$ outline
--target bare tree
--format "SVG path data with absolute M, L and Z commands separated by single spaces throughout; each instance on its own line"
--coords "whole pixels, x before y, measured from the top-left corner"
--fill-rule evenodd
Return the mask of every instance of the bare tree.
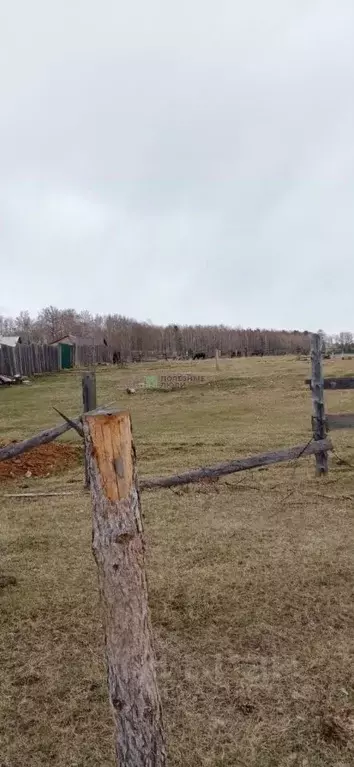
M 184 357 L 201 351 L 210 358 L 214 356 L 216 347 L 222 355 L 283 354 L 308 353 L 310 347 L 309 332 L 242 328 L 238 326 L 233 328 L 221 325 L 207 326 L 196 326 L 171 324 L 165 327 L 154 325 L 150 322 L 140 322 L 118 314 L 94 315 L 87 311 L 78 312 L 73 308 L 61 309 L 51 306 L 44 308 L 36 318 L 31 318 L 28 312 L 24 311 L 15 319 L 4 317 L 0 317 L 0 331 L 2 335 L 25 331 L 34 342 L 50 342 L 63 335 L 70 334 L 89 337 L 93 344 L 102 344 L 104 339 L 124 359 L 145 359 L 151 356 L 161 358 L 173 356 Z M 351 333 L 341 333 L 340 342 L 346 347 L 354 341 Z

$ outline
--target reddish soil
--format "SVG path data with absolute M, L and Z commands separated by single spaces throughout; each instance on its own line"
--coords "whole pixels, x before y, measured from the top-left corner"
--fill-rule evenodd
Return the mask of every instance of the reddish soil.
M 57 442 L 53 442 L 33 449 L 14 458 L 0 462 L 0 479 L 9 479 L 27 476 L 40 477 L 46 476 L 64 471 L 74 466 L 79 463 L 83 456 L 83 449 L 81 445 L 77 445 Z

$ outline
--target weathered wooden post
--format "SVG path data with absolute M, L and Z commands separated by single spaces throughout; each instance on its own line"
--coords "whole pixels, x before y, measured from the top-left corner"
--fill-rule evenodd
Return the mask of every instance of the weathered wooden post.
M 219 371 L 219 350 L 217 349 L 215 349 L 215 366 L 217 371 Z
M 84 413 L 89 412 L 95 410 L 97 405 L 96 388 L 96 377 L 95 372 L 85 372 L 82 377 L 82 389 L 83 409 Z M 89 475 L 87 461 L 85 455 L 85 487 L 88 488 L 89 486 Z
M 104 411 L 83 416 L 83 426 L 93 508 L 93 550 L 98 569 L 99 585 L 102 606 L 108 674 L 109 694 L 115 721 L 115 743 L 117 763 L 121 767 L 164 767 L 166 761 L 161 704 L 157 684 L 151 624 L 149 614 L 147 584 L 144 562 L 144 542 L 142 518 L 135 463 L 135 453 L 132 437 L 130 414 L 124 411 Z
M 311 383 L 313 410 L 312 425 L 313 423 L 313 436 L 316 441 L 325 439 L 326 435 L 326 423 L 324 405 L 324 390 L 321 339 L 320 334 L 313 334 L 311 340 L 311 362 L 312 368 Z M 328 461 L 327 452 L 320 452 L 316 454 L 316 475 L 325 475 L 328 471 Z

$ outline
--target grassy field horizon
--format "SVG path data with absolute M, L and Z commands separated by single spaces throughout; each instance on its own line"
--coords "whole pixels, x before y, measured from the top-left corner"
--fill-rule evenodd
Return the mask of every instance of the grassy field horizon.
M 149 593 L 170 766 L 177 767 L 348 767 L 354 763 L 354 574 L 353 570 L 354 538 L 354 434 L 345 431 L 332 434 L 335 450 L 326 479 L 316 480 L 313 458 L 230 476 L 217 482 L 143 493 Z M 91 550 L 91 508 L 89 494 L 83 490 L 83 465 L 76 462 L 62 474 L 1 480 L 0 494 L 20 492 L 72 491 L 73 495 L 29 500 L 1 497 L 1 571 L 17 580 L 15 584 L 0 589 L 2 689 L 0 704 L 1 766 L 114 767 L 112 722 L 108 704 L 103 640 L 95 568 Z M 97 402 L 130 409 L 140 477 L 168 474 L 251 454 L 307 442 L 311 436 L 311 395 L 303 380 L 310 375 L 309 364 L 291 357 L 221 360 L 218 373 L 214 361 L 138 364 L 120 370 L 112 367 L 97 369 Z M 80 371 L 38 378 L 30 385 L 0 390 L 0 441 L 25 438 L 59 421 L 53 406 L 72 417 L 82 411 Z M 146 376 L 166 373 L 204 375 L 205 381 L 173 392 L 139 387 Z M 354 412 L 354 392 L 326 392 L 328 412 Z M 351 360 L 330 360 L 324 364 L 328 376 L 352 373 Z M 61 441 L 76 442 L 79 437 L 70 431 Z M 137 387 L 134 396 L 126 393 L 127 385 Z

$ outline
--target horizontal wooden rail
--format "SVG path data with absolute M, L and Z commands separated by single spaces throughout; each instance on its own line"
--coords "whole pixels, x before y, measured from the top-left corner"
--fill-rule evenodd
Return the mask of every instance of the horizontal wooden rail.
M 39 446 L 40 445 L 51 442 L 72 428 L 71 424 L 65 422 L 57 426 L 43 431 L 21 442 L 15 442 L 0 448 L 0 461 L 10 459 Z M 74 423 L 79 424 L 80 419 L 76 419 Z
M 218 464 L 214 466 L 201 468 L 166 477 L 159 477 L 142 479 L 139 484 L 139 489 L 144 490 L 156 488 L 170 487 L 199 482 L 204 479 L 211 479 L 250 469 L 271 465 L 276 463 L 294 460 L 311 455 L 315 455 L 334 449 L 329 438 L 281 450 L 258 454 L 245 458 L 235 459 L 229 462 Z M 47 429 L 24 441 L 10 444 L 0 448 L 0 461 L 11 459 L 38 446 L 52 441 L 72 428 L 82 425 L 81 417 L 71 421 L 67 421 L 51 429 Z M 109 412 L 99 407 L 94 413 Z
M 328 430 L 354 429 L 354 414 L 350 413 L 343 413 L 341 414 L 328 414 L 326 417 L 326 423 Z
M 327 390 L 343 390 L 354 389 L 354 377 L 340 377 L 336 378 L 323 378 L 323 388 Z M 312 389 L 312 382 L 310 378 L 306 378 L 305 383 Z
M 43 431 L 27 439 L 20 442 L 13 442 L 5 446 L 0 448 L 0 462 L 6 460 L 13 458 L 41 445 L 46 444 L 51 442 L 72 428 L 77 429 L 82 434 L 82 416 L 71 420 L 63 415 L 65 422 L 57 426 Z M 104 408 L 97 408 L 96 412 L 100 411 Z M 62 415 L 58 410 L 57 412 Z
M 219 464 L 215 466 L 202 468 L 167 477 L 162 477 L 147 479 L 142 479 L 139 483 L 139 489 L 144 490 L 158 488 L 166 488 L 198 482 L 204 479 L 211 479 L 246 470 L 292 460 L 311 455 L 315 455 L 334 449 L 329 438 L 282 450 L 259 454 L 247 458 L 237 459 L 230 462 Z

